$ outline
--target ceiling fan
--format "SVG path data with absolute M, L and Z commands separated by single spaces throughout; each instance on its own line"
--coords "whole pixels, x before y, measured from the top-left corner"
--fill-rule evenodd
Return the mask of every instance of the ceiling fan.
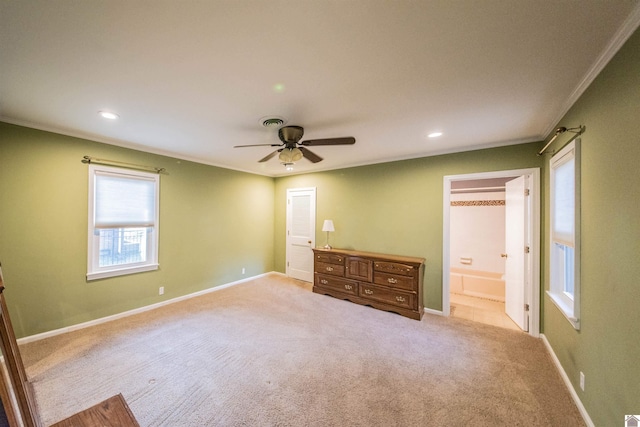
M 311 146 L 336 145 L 351 145 L 355 143 L 355 137 L 346 137 L 300 141 L 304 133 L 304 129 L 299 126 L 284 126 L 279 129 L 278 134 L 281 144 L 264 144 L 244 145 L 234 146 L 234 148 L 245 147 L 266 146 L 281 147 L 258 161 L 265 162 L 269 160 L 279 153 L 279 159 L 286 164 L 290 164 L 301 159 L 303 157 L 314 163 L 320 162 L 324 159 L 305 147 Z

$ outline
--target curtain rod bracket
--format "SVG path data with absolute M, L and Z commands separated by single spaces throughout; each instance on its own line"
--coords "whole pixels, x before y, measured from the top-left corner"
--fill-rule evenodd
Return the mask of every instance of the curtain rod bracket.
M 141 165 L 106 159 L 100 159 L 85 155 L 81 161 L 82 163 L 89 164 L 93 163 L 107 165 L 127 167 L 128 168 L 142 170 L 148 170 L 153 171 L 159 174 L 166 173 L 166 169 L 163 168 Z

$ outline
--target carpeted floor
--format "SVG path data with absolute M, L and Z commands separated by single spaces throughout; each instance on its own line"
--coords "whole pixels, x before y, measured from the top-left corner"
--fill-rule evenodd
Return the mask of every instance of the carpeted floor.
M 27 373 L 32 381 L 43 422 L 46 426 L 121 392 L 142 426 L 434 426 L 463 425 L 486 426 L 583 426 L 582 420 L 542 342 L 520 332 L 428 314 L 420 321 L 312 293 L 310 285 L 277 275 L 270 276 L 115 321 L 24 345 L 21 349 Z

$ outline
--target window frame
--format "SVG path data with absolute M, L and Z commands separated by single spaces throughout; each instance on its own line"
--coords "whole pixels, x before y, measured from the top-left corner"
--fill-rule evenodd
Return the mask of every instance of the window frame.
M 160 178 L 159 174 L 95 164 L 89 164 L 88 214 L 88 243 L 87 272 L 86 276 L 88 281 L 137 273 L 159 269 L 158 257 L 159 238 L 159 208 Z M 126 179 L 152 181 L 154 185 L 154 215 L 153 224 L 143 226 L 134 224 L 130 225 L 122 224 L 109 229 L 151 228 L 146 234 L 146 245 L 147 257 L 146 261 L 99 267 L 100 241 L 99 230 L 96 226 L 96 178 L 100 173 Z
M 550 178 L 550 209 L 549 260 L 549 288 L 546 292 L 552 301 L 576 330 L 580 330 L 580 193 L 580 139 L 576 138 L 551 157 L 549 162 Z M 556 236 L 555 229 L 556 208 L 555 204 L 556 184 L 555 175 L 557 168 L 572 160 L 574 164 L 573 182 L 574 186 L 573 242 L 566 242 L 566 236 L 560 237 Z M 567 254 L 566 248 L 573 248 L 573 271 L 568 271 L 566 266 Z M 567 278 L 572 276 L 573 282 L 573 294 L 566 292 Z

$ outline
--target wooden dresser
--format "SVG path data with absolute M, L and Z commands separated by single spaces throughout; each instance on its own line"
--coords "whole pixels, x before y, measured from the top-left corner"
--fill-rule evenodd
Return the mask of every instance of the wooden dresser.
M 313 292 L 327 295 L 383 310 L 394 312 L 413 319 L 420 320 L 424 312 L 423 297 L 424 258 L 420 258 L 336 249 L 319 249 L 313 249 L 314 255 L 314 281 Z

